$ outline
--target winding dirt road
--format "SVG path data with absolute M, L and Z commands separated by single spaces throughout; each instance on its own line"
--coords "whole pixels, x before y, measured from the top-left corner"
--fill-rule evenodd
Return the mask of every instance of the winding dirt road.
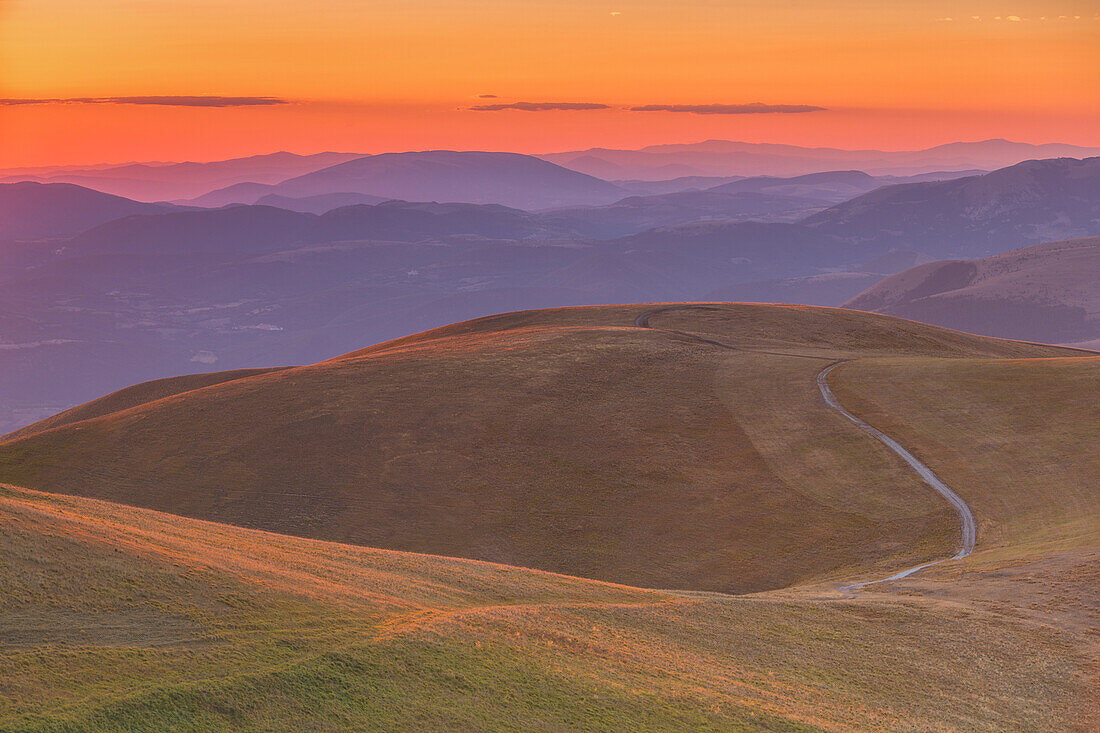
M 965 558 L 974 550 L 977 534 L 975 518 L 968 504 L 929 468 L 893 438 L 864 421 L 847 410 L 839 401 L 829 386 L 827 380 L 829 373 L 847 361 L 833 361 L 819 372 L 816 379 L 820 392 L 827 405 L 883 444 L 902 459 L 920 476 L 922 480 L 950 503 L 959 517 L 961 529 L 961 547 L 953 557 L 932 561 L 903 570 L 888 577 L 841 586 L 841 590 L 854 590 L 870 585 L 898 580 L 909 576 L 923 569 L 946 561 Z M 828 360 L 823 357 L 791 353 L 743 349 L 685 332 L 655 328 L 706 344 L 734 351 L 744 351 L 822 360 Z M 635 320 L 635 325 L 640 328 L 651 328 L 649 321 L 652 316 L 666 311 L 687 310 L 698 306 L 672 306 L 643 312 Z
M 977 530 L 975 519 L 970 507 L 957 493 L 948 486 L 925 464 L 918 459 L 893 438 L 862 420 L 847 410 L 839 401 L 828 385 L 827 378 L 830 372 L 845 362 L 837 362 L 823 369 L 817 376 L 817 384 L 826 403 L 861 429 L 880 441 L 901 458 L 920 476 L 922 480 L 942 496 L 952 505 L 959 517 L 961 528 L 961 545 L 959 551 L 952 557 L 926 563 L 907 569 L 883 579 L 869 581 L 843 586 L 843 590 L 860 588 L 868 585 L 896 580 L 912 575 L 920 570 L 943 562 L 949 559 L 963 559 L 972 552 L 976 544 Z

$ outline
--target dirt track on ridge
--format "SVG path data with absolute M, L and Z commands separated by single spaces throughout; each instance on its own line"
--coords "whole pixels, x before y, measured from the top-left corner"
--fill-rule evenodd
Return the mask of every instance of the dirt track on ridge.
M 829 373 L 847 361 L 833 361 L 819 372 L 816 379 L 820 392 L 827 405 L 880 442 L 902 459 L 919 475 L 924 482 L 950 503 L 959 516 L 961 529 L 961 543 L 959 551 L 951 557 L 929 562 L 900 571 L 888 577 L 846 585 L 840 589 L 847 591 L 857 589 L 870 585 L 902 579 L 923 569 L 946 561 L 965 558 L 975 549 L 977 535 L 976 521 L 968 504 L 929 468 L 893 438 L 864 421 L 847 410 L 839 401 L 828 385 L 827 378 Z M 662 329 L 656 329 L 727 350 L 742 351 L 822 360 L 828 358 L 809 355 L 741 348 L 698 336 L 687 332 Z M 697 306 L 685 305 L 656 309 L 644 312 L 635 318 L 635 325 L 639 328 L 650 328 L 649 319 L 656 314 L 668 311 L 692 309 Z

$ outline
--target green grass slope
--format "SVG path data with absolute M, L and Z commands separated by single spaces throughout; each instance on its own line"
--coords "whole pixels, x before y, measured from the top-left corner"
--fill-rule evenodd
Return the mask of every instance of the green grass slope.
M 506 566 L 387 551 L 276 535 L 75 497 L 46 494 L 8 486 L 0 491 L 0 729 L 16 731 L 309 730 L 615 731 L 622 730 L 1064 730 L 1087 723 L 1086 660 L 1072 651 L 1068 632 L 1029 625 L 1004 614 L 958 604 L 789 592 L 743 597 L 647 591 Z

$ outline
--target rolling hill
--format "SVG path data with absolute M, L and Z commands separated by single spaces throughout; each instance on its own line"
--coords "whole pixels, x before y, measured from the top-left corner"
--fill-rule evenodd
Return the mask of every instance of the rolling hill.
M 712 307 L 694 321 L 754 350 L 732 356 L 659 331 L 626 327 L 637 307 L 526 312 L 474 321 L 379 345 L 319 364 L 230 380 L 158 399 L 73 423 L 79 412 L 24 430 L 0 449 L 0 479 L 37 489 L 70 491 L 189 516 L 328 540 L 501 562 L 637 585 L 735 591 L 757 590 L 896 558 L 896 533 L 910 536 L 914 561 L 950 542 L 950 526 L 941 507 L 883 454 L 852 455 L 850 444 L 834 443 L 825 428 L 833 418 L 814 392 L 813 375 L 832 359 L 874 355 L 1027 356 L 1062 353 L 1056 349 L 990 340 L 858 312 L 759 306 Z M 806 409 L 824 449 L 821 468 L 847 464 L 860 478 L 910 490 L 904 528 L 882 520 L 896 511 L 896 499 L 868 494 L 856 502 L 846 499 L 847 479 L 825 489 L 809 486 L 803 469 L 760 447 L 784 432 L 782 424 L 753 417 L 795 405 Z M 816 526 L 795 536 L 783 528 L 809 513 L 820 517 Z M 740 383 L 722 378 L 732 367 L 744 371 Z M 177 451 L 181 435 L 192 436 L 186 455 Z M 769 400 L 791 405 L 767 408 Z
M 885 279 L 848 301 L 846 307 L 883 313 L 992 336 L 1040 341 L 1051 343 L 1084 342 L 1100 339 L 1100 288 L 1096 282 L 1100 271 L 1100 238 L 1093 237 L 1037 245 L 978 260 L 939 261 L 920 265 Z
M 0 542 L 5 548 L 0 665 L 10 690 L 0 702 L 0 726 L 26 731 L 113 729 L 160 731 L 167 726 L 208 730 L 394 730 L 399 729 L 553 731 L 580 728 L 597 731 L 683 729 L 801 731 L 890 728 L 901 720 L 925 728 L 986 730 L 1052 727 L 1084 731 L 1091 721 L 1087 663 L 1066 647 L 1075 636 L 973 604 L 910 596 L 900 603 L 877 593 L 851 600 L 813 590 L 747 597 L 647 591 L 512 567 L 297 539 L 67 496 L 0 486 Z
M 302 368 L 142 384 L 0 442 L 0 480 L 21 485 L 0 487 L 0 641 L 0 667 L 11 684 L 0 706 L 0 726 L 25 730 L 202 728 L 556 730 L 687 729 L 797 731 L 910 728 L 937 730 L 1090 730 L 1096 725 L 1099 657 L 1091 637 L 1100 544 L 1092 398 L 1100 357 L 1081 352 L 979 337 L 872 314 L 830 309 L 718 304 L 665 305 L 520 312 L 454 325 Z M 828 381 L 846 405 L 912 448 L 972 504 L 980 526 L 976 554 L 895 582 L 846 593 L 840 584 L 954 551 L 958 529 L 951 513 L 897 458 L 822 403 L 814 375 L 839 359 Z M 371 532 L 387 546 L 410 543 L 580 570 L 589 577 L 631 577 L 654 591 L 505 565 L 358 546 Z M 103 498 L 277 530 L 279 534 L 106 502 Z M 707 587 L 757 591 L 740 597 L 698 590 Z M 283 535 L 350 539 L 351 545 Z M 634 325 L 647 310 L 649 329 Z

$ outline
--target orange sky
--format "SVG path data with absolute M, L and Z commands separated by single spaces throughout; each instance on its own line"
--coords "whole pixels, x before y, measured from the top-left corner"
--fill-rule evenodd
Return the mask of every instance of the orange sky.
M 368 152 L 445 147 L 545 151 L 594 146 L 634 147 L 652 143 L 721 138 L 849 147 L 915 148 L 953 140 L 995 137 L 1100 145 L 1100 16 L 1092 2 L 893 0 L 786 0 L 270 0 L 0 0 L 0 97 L 19 99 L 185 95 L 268 96 L 289 100 L 289 104 L 257 107 L 203 107 L 70 103 L 0 105 L 0 166 L 133 160 L 208 159 L 285 149 L 306 152 L 328 149 Z M 744 103 L 824 106 L 828 110 L 795 114 L 701 115 L 682 112 L 629 112 L 625 105 Z M 613 107 L 603 111 L 470 112 L 471 104 L 520 102 L 595 102 Z

